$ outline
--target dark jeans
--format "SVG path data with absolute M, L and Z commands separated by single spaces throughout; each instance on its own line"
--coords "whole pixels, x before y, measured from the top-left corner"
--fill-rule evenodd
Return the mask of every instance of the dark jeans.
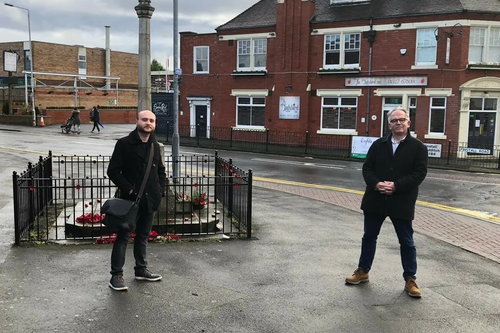
M 411 220 L 404 220 L 390 217 L 399 240 L 400 248 L 401 260 L 404 272 L 403 273 L 403 277 L 405 280 L 410 277 L 416 279 L 417 264 L 416 249 L 414 244 L 412 222 Z M 362 248 L 358 267 L 362 268 L 366 272 L 370 271 L 375 256 L 377 239 L 386 216 L 365 212 L 364 213 L 364 233 L 362 241 Z
M 94 124 L 92 129 L 92 133 L 97 127 L 97 129 L 100 133 L 100 129 L 98 123 L 99 125 L 99 121 L 95 121 L 93 122 Z
M 141 271 L 147 268 L 147 263 L 146 259 L 148 238 L 152 227 L 154 213 L 147 213 L 147 209 L 139 210 L 139 216 L 135 231 L 136 235 L 134 239 L 134 251 L 135 265 L 134 269 L 136 272 Z M 110 273 L 113 275 L 123 275 L 123 268 L 125 261 L 125 257 L 127 246 L 131 232 L 123 231 L 119 231 L 117 234 L 115 244 L 114 242 L 111 258 L 111 269 Z

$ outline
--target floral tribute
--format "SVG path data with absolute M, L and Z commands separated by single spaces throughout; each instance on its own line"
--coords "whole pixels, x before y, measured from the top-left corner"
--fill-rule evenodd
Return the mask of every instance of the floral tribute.
M 160 236 L 159 237 L 158 232 L 154 231 L 151 231 L 149 236 L 148 239 L 149 242 L 161 242 L 173 240 L 180 240 L 182 236 L 173 234 L 167 233 L 166 235 Z M 111 244 L 115 242 L 116 240 L 116 234 L 112 233 L 114 234 L 108 235 L 104 235 L 97 239 L 96 238 L 96 243 L 99 244 Z M 136 235 L 135 233 L 131 233 L 129 241 L 129 243 L 133 243 L 134 239 Z
M 95 213 L 96 205 L 93 204 L 93 201 L 91 201 L 85 204 L 85 208 L 87 208 L 90 206 L 92 207 L 90 213 L 85 213 L 82 215 L 76 218 L 76 222 L 81 223 L 101 223 L 101 222 L 104 218 L 104 214 L 100 215 L 102 214 Z M 96 199 L 97 203 L 101 203 L 101 199 Z

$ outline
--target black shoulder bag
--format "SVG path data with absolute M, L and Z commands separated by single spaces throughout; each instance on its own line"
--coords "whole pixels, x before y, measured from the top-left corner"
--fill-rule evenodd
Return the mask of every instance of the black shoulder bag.
M 151 147 L 146 172 L 136 199 L 135 201 L 127 200 L 119 198 L 110 198 L 103 204 L 100 210 L 101 214 L 106 214 L 102 222 L 102 223 L 109 228 L 115 230 L 133 231 L 135 229 L 138 217 L 139 204 L 146 185 L 151 170 L 154 153 L 154 143 L 151 143 Z

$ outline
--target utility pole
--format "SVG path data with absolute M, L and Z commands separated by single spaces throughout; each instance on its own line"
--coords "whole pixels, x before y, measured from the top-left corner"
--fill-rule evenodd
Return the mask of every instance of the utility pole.
M 139 76 L 138 85 L 139 83 L 138 92 L 138 112 L 144 110 L 149 110 L 152 108 L 151 99 L 151 62 L 150 39 L 150 22 L 155 8 L 151 6 L 151 0 L 139 0 L 139 4 L 135 8 L 137 14 L 139 18 Z
M 179 124 L 178 125 L 179 107 L 179 77 L 180 73 L 178 56 L 178 0 L 173 0 L 173 8 L 174 18 L 173 22 L 174 26 L 173 31 L 173 37 L 174 69 L 174 86 L 173 109 L 173 126 L 172 147 L 173 169 L 173 174 L 174 182 L 176 182 L 180 175 L 179 168 L 179 134 L 178 130 Z

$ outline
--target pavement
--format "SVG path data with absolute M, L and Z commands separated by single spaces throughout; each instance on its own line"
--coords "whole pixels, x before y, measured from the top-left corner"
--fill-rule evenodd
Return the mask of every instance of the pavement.
M 131 248 L 127 253 L 125 276 L 130 291 L 120 293 L 107 288 L 111 245 L 42 245 L 13 247 L 0 265 L 0 332 L 284 332 L 500 332 L 500 225 L 495 218 L 423 203 L 418 204 L 414 224 L 419 267 L 417 280 L 423 292 L 422 299 L 412 299 L 405 293 L 397 239 L 389 220 L 385 223 L 378 241 L 377 253 L 368 283 L 356 286 L 345 286 L 344 279 L 356 268 L 363 229 L 359 192 L 332 187 L 266 179 L 254 175 L 253 240 L 232 240 L 210 239 L 149 245 L 148 257 L 150 270 L 163 275 L 162 282 L 147 283 L 133 280 L 133 254 Z M 134 125 L 119 125 L 113 133 L 100 133 L 110 139 L 123 136 Z M 12 128 L 19 131 L 50 131 L 46 128 Z

